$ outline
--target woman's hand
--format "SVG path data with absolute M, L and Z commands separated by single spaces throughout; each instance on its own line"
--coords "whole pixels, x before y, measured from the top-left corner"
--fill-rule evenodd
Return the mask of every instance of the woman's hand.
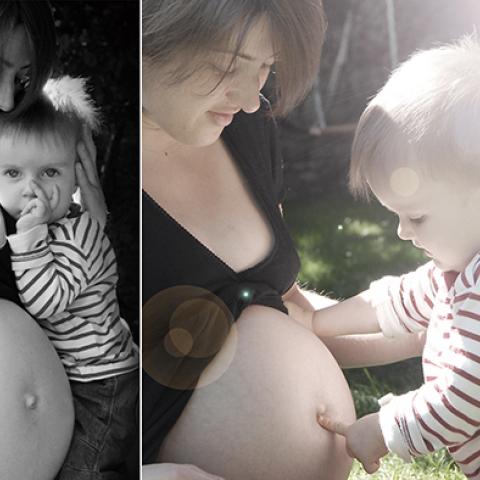
M 105 227 L 107 216 L 107 206 L 98 175 L 96 167 L 96 148 L 93 141 L 91 130 L 85 125 L 83 128 L 82 139 L 77 145 L 77 150 L 80 161 L 76 163 L 76 177 L 78 185 L 80 189 L 80 202 L 85 209 L 99 222 L 102 227 Z
M 142 479 L 145 480 L 225 480 L 221 477 L 207 473 L 194 465 L 163 463 L 159 464 L 144 465 L 142 468 Z

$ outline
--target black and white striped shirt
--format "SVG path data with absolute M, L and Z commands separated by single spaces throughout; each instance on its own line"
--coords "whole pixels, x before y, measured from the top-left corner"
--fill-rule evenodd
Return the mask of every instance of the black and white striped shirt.
M 63 218 L 54 223 L 39 225 L 26 232 L 9 236 L 8 240 L 12 251 L 11 259 L 20 298 L 28 312 L 35 317 L 55 347 L 70 379 L 85 382 L 114 376 L 134 370 L 138 365 L 138 354 L 128 326 L 120 316 L 116 294 L 117 272 L 114 251 L 101 226 L 86 211 L 74 218 Z

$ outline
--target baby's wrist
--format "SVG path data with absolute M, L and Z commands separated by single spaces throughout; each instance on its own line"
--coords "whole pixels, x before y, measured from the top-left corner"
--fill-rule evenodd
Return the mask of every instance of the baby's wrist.
M 42 224 L 42 222 L 34 222 L 36 223 L 31 223 L 25 224 L 23 223 L 19 225 L 17 225 L 16 229 L 16 233 L 19 234 L 23 234 L 28 232 L 38 226 Z
M 23 219 L 23 217 L 21 217 L 17 220 L 16 225 L 16 233 L 18 234 L 22 234 L 27 232 L 33 229 L 38 226 L 47 224 L 47 221 L 39 218 L 38 217 L 34 217 L 27 219 Z

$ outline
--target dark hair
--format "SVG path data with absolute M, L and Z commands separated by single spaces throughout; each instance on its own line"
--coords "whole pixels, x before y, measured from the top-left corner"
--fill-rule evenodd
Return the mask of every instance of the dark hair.
M 217 48 L 221 45 L 233 46 L 234 58 L 239 52 L 246 35 L 255 22 L 262 17 L 266 18 L 271 28 L 275 52 L 279 55 L 275 65 L 275 113 L 283 114 L 295 106 L 308 92 L 312 86 L 319 67 L 321 47 L 323 42 L 326 24 L 321 0 L 143 0 L 143 36 L 142 53 L 147 69 L 169 64 L 180 55 L 184 55 L 184 61 L 170 73 L 172 82 L 181 81 L 189 76 L 197 67 L 193 59 L 203 57 L 208 50 Z
M 51 73 L 56 56 L 56 44 L 54 23 L 50 3 L 46 0 L 10 0 L 0 2 L 0 43 L 4 44 L 13 29 L 20 25 L 24 27 L 31 54 L 31 63 L 30 82 L 12 112 L 1 114 L 12 116 L 16 115 L 27 107 L 36 99 Z

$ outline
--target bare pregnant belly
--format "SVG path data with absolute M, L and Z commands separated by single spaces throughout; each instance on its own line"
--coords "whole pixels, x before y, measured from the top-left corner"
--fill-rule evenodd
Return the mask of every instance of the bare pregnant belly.
M 74 417 L 72 400 L 68 381 L 60 361 L 53 347 L 39 326 L 22 309 L 8 301 L 0 300 L 0 437 L 0 479 L 52 480 L 60 467 L 67 452 L 72 432 Z
M 267 307 L 253 306 L 246 309 L 237 322 L 236 334 L 231 334 L 225 346 L 200 379 L 208 385 L 197 388 L 182 415 L 164 442 L 159 453 L 159 462 L 192 463 L 211 473 L 221 475 L 230 480 L 294 480 L 345 480 L 352 464 L 345 451 L 343 438 L 329 433 L 317 425 L 316 416 L 322 405 L 335 418 L 351 421 L 355 418 L 352 399 L 344 377 L 336 362 L 321 341 L 308 331 L 280 312 Z M 225 373 L 209 384 L 209 375 L 219 370 Z

